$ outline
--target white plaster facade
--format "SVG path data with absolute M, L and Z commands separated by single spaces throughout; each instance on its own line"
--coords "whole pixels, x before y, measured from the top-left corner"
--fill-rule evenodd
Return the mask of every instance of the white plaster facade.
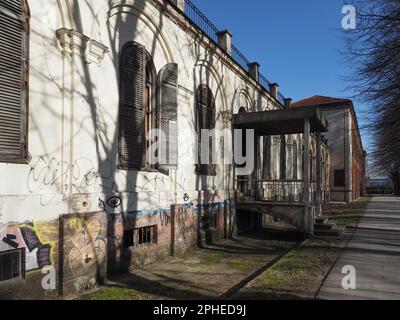
M 220 143 L 217 148 L 218 162 L 216 176 L 198 176 L 195 172 L 195 90 L 202 84 L 206 84 L 214 94 L 216 107 L 216 129 L 232 129 L 232 115 L 244 108 L 249 112 L 279 109 L 284 107 L 254 80 L 220 48 L 184 17 L 182 13 L 163 0 L 29 0 L 30 26 L 28 143 L 29 159 L 24 164 L 0 163 L 0 228 L 27 223 L 58 220 L 62 215 L 104 212 L 110 215 L 137 212 L 142 216 L 149 215 L 148 221 L 154 224 L 154 217 L 149 216 L 158 210 L 166 210 L 177 204 L 221 204 L 234 206 L 235 194 L 235 170 Z M 118 169 L 119 66 L 121 48 L 130 40 L 143 44 L 152 57 L 157 73 L 168 63 L 178 63 L 178 167 L 168 173 Z M 303 178 L 302 153 L 303 140 L 301 135 L 286 136 L 286 179 L 297 179 Z M 272 143 L 270 180 L 280 180 L 280 143 Z M 57 226 L 43 242 L 51 244 L 51 263 L 57 263 Z M 324 171 L 329 170 L 329 148 L 323 146 Z M 123 202 L 116 208 L 108 204 L 107 199 L 117 195 Z M 312 161 L 315 166 L 316 142 L 312 138 Z M 297 163 L 293 159 L 293 145 L 297 146 Z M 329 181 L 325 181 L 323 189 L 329 194 Z M 257 171 L 257 177 L 263 177 L 262 165 Z M 263 144 L 260 143 L 260 163 L 262 164 Z M 118 243 L 118 256 L 123 245 Z M 63 273 L 61 260 L 58 273 Z M 217 135 L 217 142 L 223 137 Z
M 194 172 L 194 160 L 193 145 L 187 136 L 179 135 L 179 169 L 167 176 L 161 174 L 118 170 L 117 163 L 118 110 L 119 106 L 118 81 L 118 60 L 121 47 L 128 41 L 134 41 L 144 44 L 153 57 L 157 72 L 167 63 L 176 62 L 179 66 L 179 102 L 178 121 L 179 131 L 194 130 L 194 92 L 199 84 L 206 83 L 215 94 L 217 110 L 217 128 L 230 127 L 229 116 L 224 124 L 223 115 L 236 113 L 241 105 L 254 111 L 277 108 L 278 104 L 253 81 L 220 50 L 169 6 L 167 15 L 159 9 L 166 4 L 161 1 L 70 1 L 64 0 L 52 1 L 38 0 L 29 2 L 31 20 L 30 24 L 29 139 L 28 148 L 31 158 L 28 164 L 0 163 L 0 221 L 4 223 L 56 219 L 59 215 L 74 212 L 89 212 L 99 210 L 99 199 L 105 200 L 108 194 L 120 194 L 123 199 L 123 211 L 150 210 L 169 207 L 172 203 L 183 203 L 183 194 L 188 193 L 192 202 L 197 202 L 199 190 L 215 192 L 220 202 L 231 198 L 233 189 L 232 168 L 224 164 L 222 151 L 216 177 L 198 178 Z M 188 26 L 186 31 L 177 21 Z

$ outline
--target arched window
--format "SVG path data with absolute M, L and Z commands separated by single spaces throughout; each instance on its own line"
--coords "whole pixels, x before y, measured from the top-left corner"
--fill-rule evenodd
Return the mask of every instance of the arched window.
M 149 53 L 146 53 L 146 65 L 145 88 L 145 101 L 144 105 L 145 113 L 145 132 L 146 146 L 146 150 L 155 142 L 154 137 L 149 134 L 151 130 L 159 127 L 159 121 L 157 109 L 156 94 L 157 73 L 152 59 Z M 149 161 L 145 154 L 145 168 L 150 168 L 155 167 Z
M 135 42 L 129 42 L 122 48 L 120 60 L 120 101 L 119 124 L 119 167 L 123 169 L 150 170 L 158 169 L 169 170 L 177 169 L 178 164 L 178 103 L 177 99 L 178 85 L 178 65 L 174 63 L 166 64 L 157 75 L 152 58 L 143 45 Z M 159 158 L 149 159 L 148 147 L 158 145 L 151 153 Z M 156 137 L 153 129 L 162 129 L 163 135 Z M 156 159 L 159 163 L 154 163 Z
M 148 134 L 150 130 L 157 126 L 157 118 L 155 98 L 157 76 L 153 62 L 150 55 L 146 51 L 145 47 L 135 42 L 130 42 L 123 47 L 121 55 L 120 66 L 120 103 L 119 126 L 119 161 L 120 167 L 127 169 L 150 169 L 151 167 L 147 158 L 146 151 L 152 142 Z
M 28 87 L 29 55 L 29 10 L 26 1 L 20 0 L 13 1 L 9 0 L 2 0 L 0 3 L 0 110 L 0 161 L 5 162 L 9 162 L 22 163 L 27 161 L 28 155 L 27 145 L 28 127 L 28 95 L 29 91 Z
M 216 165 L 213 164 L 213 152 L 214 148 L 213 143 L 213 139 L 211 136 L 209 137 L 208 152 L 209 157 L 208 164 L 203 164 L 201 160 L 202 148 L 202 130 L 210 130 L 210 131 L 215 129 L 216 114 L 215 105 L 215 99 L 213 94 L 210 88 L 206 85 L 200 85 L 196 92 L 196 129 L 198 137 L 198 163 L 196 166 L 196 174 L 201 175 L 216 176 Z
M 241 156 L 245 158 L 247 153 L 247 143 L 246 130 L 242 130 L 242 135 L 241 148 L 242 152 Z M 246 107 L 241 106 L 238 112 L 239 114 L 248 112 L 247 111 Z M 246 168 L 246 163 L 241 164 L 237 165 L 237 167 L 242 168 Z

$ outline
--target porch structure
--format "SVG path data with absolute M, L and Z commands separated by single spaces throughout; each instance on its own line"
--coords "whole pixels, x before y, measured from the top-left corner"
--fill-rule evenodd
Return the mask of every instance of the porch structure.
M 321 214 L 322 201 L 321 150 L 321 133 L 328 131 L 328 122 L 317 107 L 304 107 L 300 108 L 248 113 L 244 112 L 234 115 L 233 120 L 234 129 L 249 130 L 254 130 L 256 139 L 255 151 L 256 155 L 255 172 L 251 177 L 237 179 L 238 184 L 244 183 L 250 192 L 243 196 L 236 196 L 237 210 L 250 211 L 256 212 L 260 217 L 265 214 L 278 218 L 296 227 L 299 231 L 309 234 L 313 234 L 315 218 Z M 259 178 L 257 173 L 260 166 L 257 155 L 260 149 L 259 142 L 259 137 L 266 136 L 289 135 L 303 134 L 303 174 L 301 180 L 264 180 Z M 310 171 L 310 153 L 311 135 L 315 135 L 316 143 L 316 182 L 311 182 Z

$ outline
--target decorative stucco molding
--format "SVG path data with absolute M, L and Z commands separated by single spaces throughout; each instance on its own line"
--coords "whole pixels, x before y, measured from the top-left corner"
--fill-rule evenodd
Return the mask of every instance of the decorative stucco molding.
M 90 38 L 75 30 L 71 29 L 61 28 L 56 31 L 57 37 L 60 43 L 63 53 L 69 55 L 77 54 L 81 56 L 85 57 L 87 63 L 99 63 L 103 60 L 105 55 L 109 50 L 106 46 L 97 41 Z
M 178 88 L 178 93 L 181 98 L 187 100 L 191 99 L 193 97 L 194 93 L 193 91 L 183 86 L 179 85 Z
M 232 113 L 229 111 L 222 111 L 221 114 L 221 118 L 224 124 L 227 124 L 231 122 L 232 118 Z

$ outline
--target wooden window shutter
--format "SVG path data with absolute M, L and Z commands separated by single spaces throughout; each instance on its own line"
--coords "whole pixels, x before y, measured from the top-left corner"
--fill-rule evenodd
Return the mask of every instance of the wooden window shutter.
M 145 167 L 145 134 L 144 123 L 145 115 L 144 104 L 146 51 L 144 46 L 131 42 L 123 50 L 121 59 L 120 72 L 120 93 L 121 97 L 119 121 L 120 128 L 119 141 L 119 166 L 125 169 L 135 169 L 139 170 Z
M 167 170 L 173 170 L 178 168 L 178 132 L 177 128 L 178 120 L 177 116 L 178 102 L 178 64 L 172 63 L 167 65 L 162 69 L 160 70 L 158 78 L 158 97 L 160 124 L 160 129 L 163 131 L 165 140 L 160 139 L 160 145 L 159 149 L 160 155 L 160 168 Z M 165 163 L 162 163 L 164 158 Z
M 212 144 L 210 141 L 209 148 L 209 164 L 201 164 L 201 130 L 206 129 L 211 130 L 215 128 L 215 99 L 211 90 L 205 85 L 201 85 L 198 89 L 196 93 L 196 113 L 197 123 L 196 123 L 198 138 L 198 148 L 199 152 L 198 159 L 199 164 L 196 167 L 196 174 L 201 175 L 216 176 L 216 165 L 212 164 Z
M 0 3 L 0 161 L 7 162 L 22 162 L 26 161 L 27 155 L 27 121 L 28 84 L 29 24 L 28 9 L 25 5 L 25 1 L 3 0 Z

